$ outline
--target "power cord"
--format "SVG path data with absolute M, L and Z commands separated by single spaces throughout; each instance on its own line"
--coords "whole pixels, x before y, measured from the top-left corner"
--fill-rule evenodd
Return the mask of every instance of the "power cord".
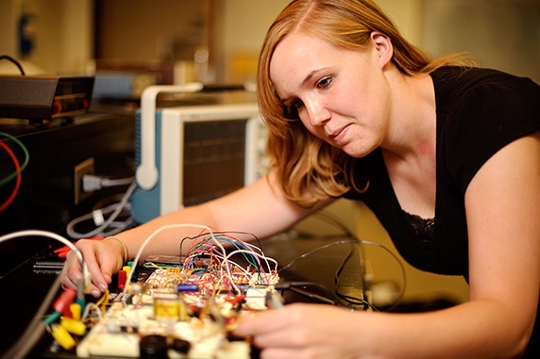
M 134 177 L 123 178 L 117 179 L 113 179 L 106 177 L 94 175 L 84 175 L 82 180 L 83 186 L 83 192 L 90 192 L 98 190 L 105 188 L 117 186 L 122 186 L 131 184 L 134 180 Z
M 136 187 L 136 183 L 132 180 L 130 185 L 125 193 L 119 203 L 95 210 L 87 214 L 74 219 L 67 224 L 66 229 L 66 233 L 72 238 L 76 239 L 100 236 L 110 236 L 118 233 L 128 228 L 133 222 L 131 215 L 126 221 L 122 223 L 115 222 L 123 210 L 129 209 L 129 200 Z M 84 233 L 77 232 L 74 227 L 82 222 L 86 221 L 92 219 L 97 226 L 94 230 Z M 106 220 L 104 215 L 112 212 L 112 213 Z
M 12 57 L 7 55 L 1 55 L 0 58 L 0 60 L 4 60 L 5 59 L 11 62 L 15 65 L 16 65 L 20 72 L 22 76 L 24 76 L 26 75 L 21 63 Z

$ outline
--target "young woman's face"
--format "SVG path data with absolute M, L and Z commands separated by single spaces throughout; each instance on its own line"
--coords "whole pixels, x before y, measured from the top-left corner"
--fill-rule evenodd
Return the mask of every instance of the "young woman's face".
M 383 73 L 384 62 L 381 57 L 373 34 L 367 50 L 355 51 L 339 49 L 316 37 L 295 33 L 285 38 L 276 48 L 270 64 L 270 77 L 284 105 L 297 111 L 304 126 L 314 135 L 354 157 L 363 157 L 381 145 L 387 135 L 389 117 L 391 108 L 388 84 Z

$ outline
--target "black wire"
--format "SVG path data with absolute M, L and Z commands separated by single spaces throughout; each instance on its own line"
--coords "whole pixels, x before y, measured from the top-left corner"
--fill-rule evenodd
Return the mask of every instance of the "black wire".
M 296 281 L 292 282 L 284 282 L 275 284 L 274 287 L 277 290 L 289 289 L 302 286 L 303 287 L 315 286 L 320 288 L 326 291 L 327 289 L 325 286 L 320 283 L 316 282 L 306 281 Z
M 380 310 L 378 308 L 368 301 L 354 297 L 346 295 L 340 295 L 340 298 L 348 302 L 353 305 L 363 305 L 365 308 L 366 306 L 377 312 Z
M 329 248 L 330 247 L 335 245 L 351 243 L 357 243 L 356 241 L 350 240 L 341 240 L 343 241 L 338 241 L 332 242 L 309 251 L 295 258 L 286 265 L 282 267 L 277 271 L 280 272 L 287 269 L 297 262 L 297 261 L 306 257 L 318 251 Z
M 385 311 L 390 311 L 397 306 L 403 297 L 406 284 L 406 279 L 405 270 L 401 262 L 394 253 L 384 246 L 375 242 L 365 241 L 360 239 L 350 231 L 346 225 L 338 219 L 323 212 L 316 212 L 315 215 L 329 223 L 336 225 L 336 227 L 340 228 L 346 236 L 352 239 L 351 241 L 340 241 L 331 243 L 306 253 L 296 258 L 280 270 L 290 267 L 293 264 L 298 260 L 303 258 L 321 249 L 323 249 L 336 244 L 355 243 L 359 245 L 366 244 L 374 245 L 380 247 L 389 253 L 394 258 L 401 268 L 402 276 L 402 289 L 399 295 L 391 305 Z M 366 305 L 376 310 L 374 306 L 366 300 L 344 295 L 339 291 L 339 276 L 341 273 L 347 260 L 348 260 L 352 253 L 350 251 L 349 253 L 336 272 L 335 282 L 336 284 L 335 295 L 341 299 L 351 304 L 357 305 L 360 304 Z M 366 298 L 367 287 L 364 278 L 364 269 L 362 266 L 362 273 L 361 290 L 363 298 Z M 365 260 L 363 251 L 360 252 L 362 260 Z
M 20 71 L 23 76 L 25 75 L 24 69 L 23 68 L 19 61 L 18 61 L 10 56 L 6 55 L 0 55 L 0 60 L 1 60 L 5 59 L 10 61 L 16 65 Z
M 326 213 L 322 212 L 315 213 L 319 218 L 325 219 L 340 228 L 346 236 L 356 241 L 360 249 L 361 267 L 362 275 L 361 288 L 364 298 L 367 291 L 366 285 L 365 280 L 365 272 L 364 263 L 366 258 L 364 252 L 361 248 L 363 241 L 358 238 L 344 223 L 337 218 Z
M 315 215 L 321 219 L 325 219 L 328 222 L 335 225 L 341 229 L 345 235 L 345 236 L 355 240 L 359 242 L 360 242 L 361 245 L 363 241 L 361 240 L 351 231 L 349 229 L 344 223 L 337 218 L 326 213 L 322 212 L 317 212 Z M 365 260 L 364 253 L 365 252 L 361 251 L 362 259 Z
M 334 280 L 335 282 L 335 295 L 351 304 L 355 304 L 345 298 L 350 298 L 350 296 L 345 296 L 341 294 L 339 290 L 340 286 L 339 279 L 342 272 L 348 260 L 352 257 L 354 251 L 352 247 L 351 250 L 342 262 L 340 266 L 336 272 Z M 362 272 L 361 287 L 362 299 L 358 299 L 364 304 L 368 303 L 365 299 L 366 297 L 367 289 L 365 285 L 364 276 Z M 364 309 L 367 309 L 366 305 L 364 305 Z M 352 243 L 360 243 L 356 241 Z
M 318 294 L 304 290 L 295 287 L 291 287 L 290 290 L 314 300 L 328 304 L 333 305 L 335 305 L 335 302 L 330 299 Z

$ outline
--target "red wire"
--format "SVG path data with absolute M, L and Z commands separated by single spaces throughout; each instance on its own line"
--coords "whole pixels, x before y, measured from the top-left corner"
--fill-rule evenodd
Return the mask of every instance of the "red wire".
M 0 212 L 2 212 L 8 208 L 12 203 L 16 197 L 21 185 L 21 173 L 19 172 L 20 166 L 19 162 L 17 158 L 13 152 L 4 142 L 5 141 L 0 141 L 0 146 L 3 147 L 12 159 L 15 166 L 17 172 L 18 172 L 14 189 L 9 197 L 4 203 L 0 205 Z

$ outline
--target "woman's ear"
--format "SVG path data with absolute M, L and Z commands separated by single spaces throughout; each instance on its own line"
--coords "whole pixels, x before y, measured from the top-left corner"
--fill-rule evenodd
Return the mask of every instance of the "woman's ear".
M 393 56 L 393 45 L 390 39 L 385 34 L 375 31 L 370 34 L 381 68 L 383 68 L 389 62 L 390 62 Z

